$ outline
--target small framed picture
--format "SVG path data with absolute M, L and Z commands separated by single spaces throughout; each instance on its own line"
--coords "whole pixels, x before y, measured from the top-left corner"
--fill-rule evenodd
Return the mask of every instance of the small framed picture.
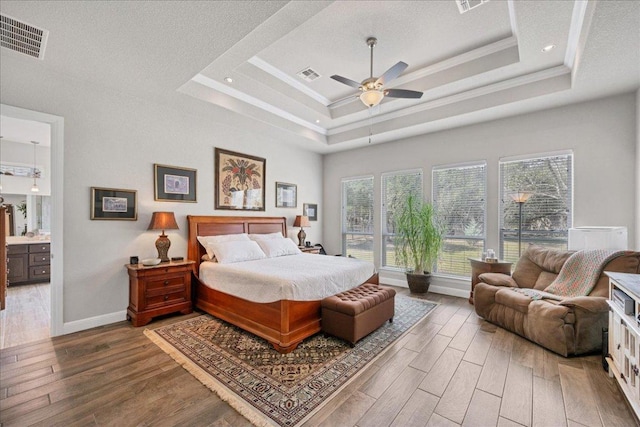
M 317 204 L 313 204 L 305 203 L 303 205 L 303 214 L 307 216 L 310 222 L 311 221 L 317 221 Z
M 133 190 L 106 188 L 91 187 L 91 220 L 137 220 L 137 191 Z
M 297 185 L 288 183 L 276 182 L 276 207 L 294 208 L 297 207 Z
M 193 169 L 154 164 L 154 170 L 155 192 L 154 200 L 159 201 L 190 202 L 197 202 L 196 195 L 196 177 L 197 171 Z

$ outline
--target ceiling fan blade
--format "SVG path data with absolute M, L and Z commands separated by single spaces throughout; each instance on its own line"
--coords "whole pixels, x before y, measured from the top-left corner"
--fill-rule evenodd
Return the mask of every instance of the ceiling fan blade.
M 327 108 L 335 108 L 348 104 L 353 101 L 359 98 L 359 94 L 354 94 L 335 101 L 327 105 Z
M 361 84 L 350 79 L 337 75 L 332 75 L 331 78 L 346 85 L 359 89 L 361 86 Z
M 376 82 L 376 86 L 378 84 L 384 85 L 387 84 L 391 81 L 398 77 L 409 65 L 401 61 L 400 61 L 389 69 L 381 76 L 380 76 Z
M 384 91 L 385 96 L 395 98 L 415 98 L 413 99 L 421 98 L 424 92 L 415 91 L 411 90 L 397 89 L 389 89 Z

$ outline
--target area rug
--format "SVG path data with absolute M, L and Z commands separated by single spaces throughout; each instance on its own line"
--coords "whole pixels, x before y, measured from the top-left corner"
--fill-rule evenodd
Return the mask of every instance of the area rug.
M 368 365 L 381 356 L 384 350 L 436 307 L 436 303 L 396 294 L 395 303 L 395 315 L 393 323 L 386 322 L 381 328 L 358 342 L 353 348 L 342 340 L 317 334 L 305 340 L 290 354 L 280 354 L 265 340 L 209 315 L 204 315 L 153 330 L 145 330 L 145 335 L 179 363 L 188 371 L 255 425 L 262 426 L 298 426 L 320 409 L 329 399 L 348 384 Z

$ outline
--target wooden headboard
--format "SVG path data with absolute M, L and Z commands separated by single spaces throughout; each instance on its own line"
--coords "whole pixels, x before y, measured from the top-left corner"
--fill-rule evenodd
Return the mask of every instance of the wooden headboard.
M 230 234 L 248 233 L 255 234 L 264 234 L 280 232 L 286 237 L 287 235 L 286 217 L 250 217 L 228 216 L 195 216 L 187 215 L 189 232 L 188 245 L 188 259 L 196 261 L 194 273 L 198 275 L 201 258 L 206 252 L 204 248 L 197 240 L 197 236 L 208 236 Z

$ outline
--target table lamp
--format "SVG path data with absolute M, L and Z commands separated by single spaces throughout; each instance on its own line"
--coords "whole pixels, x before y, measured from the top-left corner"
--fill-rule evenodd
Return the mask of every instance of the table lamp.
M 158 256 L 161 260 L 161 262 L 169 262 L 168 251 L 171 244 L 164 230 L 169 229 L 179 229 L 173 212 L 153 212 L 151 220 L 149 225 L 148 230 L 162 230 L 162 233 L 156 241 L 155 244 L 158 252 Z
M 310 227 L 310 224 L 308 216 L 301 215 L 297 215 L 294 221 L 293 227 L 300 227 L 300 230 L 297 236 L 298 236 L 299 242 L 299 246 L 304 246 L 305 244 L 306 234 L 304 231 L 303 227 Z

